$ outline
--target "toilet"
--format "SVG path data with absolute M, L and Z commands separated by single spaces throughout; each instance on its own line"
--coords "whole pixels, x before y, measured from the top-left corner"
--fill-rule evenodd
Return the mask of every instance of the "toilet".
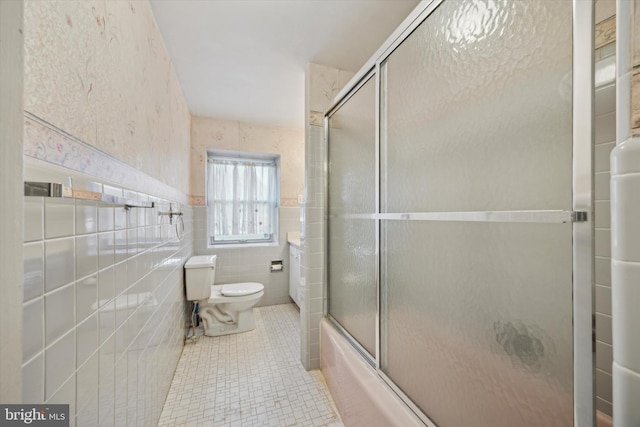
M 264 287 L 261 283 L 250 282 L 214 285 L 216 263 L 217 255 L 207 255 L 203 256 L 193 256 L 185 264 L 185 277 L 187 300 L 200 303 L 198 313 L 203 323 L 205 336 L 218 336 L 249 331 L 255 329 L 255 322 L 253 308 L 260 300 L 264 294 Z

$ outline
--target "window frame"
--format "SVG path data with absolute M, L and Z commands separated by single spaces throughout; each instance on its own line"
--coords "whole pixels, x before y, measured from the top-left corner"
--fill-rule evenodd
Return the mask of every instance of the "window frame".
M 204 166 L 205 170 L 205 197 L 207 233 L 207 248 L 217 248 L 227 246 L 244 246 L 248 245 L 257 246 L 266 246 L 277 244 L 279 240 L 279 223 L 280 191 L 281 185 L 280 176 L 280 172 L 281 163 L 279 154 L 212 149 L 206 149 Z M 210 159 L 217 159 L 227 161 L 266 163 L 270 163 L 274 165 L 275 169 L 273 180 L 274 187 L 272 205 L 272 232 L 269 239 L 242 238 L 238 239 L 216 240 L 212 228 L 211 213 L 212 200 L 210 200 L 211 191 L 209 187 L 210 180 L 209 175 L 209 163 Z

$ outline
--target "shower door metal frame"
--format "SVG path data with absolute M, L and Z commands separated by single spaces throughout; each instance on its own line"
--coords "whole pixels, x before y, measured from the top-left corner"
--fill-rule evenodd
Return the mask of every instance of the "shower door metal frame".
M 373 81 L 376 86 L 376 106 L 374 116 L 376 145 L 375 164 L 376 168 L 375 175 L 376 186 L 375 191 L 375 209 L 379 212 L 379 162 L 378 157 L 379 151 L 377 146 L 378 138 L 378 101 L 377 78 L 377 68 L 371 68 L 362 75 L 354 85 L 350 85 L 350 90 L 336 102 L 326 114 L 323 121 L 325 145 L 324 146 L 326 163 L 325 168 L 324 186 L 325 192 L 324 204 L 325 208 L 324 217 L 326 222 L 325 233 L 325 242 L 329 242 L 330 231 L 329 212 L 329 176 L 328 172 L 329 154 L 329 121 L 332 115 L 336 112 L 369 81 Z M 330 249 L 328 243 L 324 252 L 324 267 L 325 279 L 323 285 L 323 314 L 350 344 L 362 355 L 366 362 L 377 369 L 379 345 L 379 246 L 379 230 L 378 223 L 376 220 L 374 251 L 375 262 L 376 294 L 377 302 L 375 319 L 375 336 L 376 354 L 373 355 L 350 334 L 342 324 L 329 313 L 329 296 L 328 277 L 330 261 L 329 254 Z
M 324 254 L 324 301 L 323 312 L 354 347 L 375 367 L 376 373 L 399 397 L 426 426 L 437 427 L 380 368 L 381 341 L 381 325 L 380 230 L 381 220 L 453 221 L 498 222 L 572 223 L 573 245 L 573 399 L 574 427 L 593 427 L 595 419 L 594 366 L 592 333 L 593 234 L 593 122 L 594 96 L 594 0 L 573 0 L 572 33 L 572 211 L 531 211 L 408 213 L 381 214 L 381 163 L 382 89 L 385 61 L 393 52 L 444 0 L 423 0 L 343 89 L 339 92 L 324 118 L 325 144 L 325 220 L 327 224 L 325 231 L 325 242 L 329 238 L 328 193 L 328 174 L 329 118 L 341 106 L 369 79 L 374 78 L 376 83 L 375 128 L 375 159 L 376 167 L 375 200 L 376 212 L 370 216 L 376 225 L 375 241 L 377 302 L 376 321 L 376 354 L 373 358 L 328 312 L 328 244 Z
M 574 332 L 573 336 L 574 386 L 574 426 L 580 427 L 593 426 L 595 422 L 595 393 L 594 387 L 595 369 L 594 358 L 592 290 L 594 267 L 593 183 L 594 109 L 594 11 L 595 1 L 573 0 L 573 88 L 572 92 L 573 100 L 573 162 L 572 169 L 573 209 L 588 212 L 588 222 L 573 222 L 573 312 Z

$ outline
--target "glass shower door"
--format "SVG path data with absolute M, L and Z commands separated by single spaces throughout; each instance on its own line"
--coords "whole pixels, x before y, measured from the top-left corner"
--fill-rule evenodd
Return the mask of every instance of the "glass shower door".
M 374 358 L 376 354 L 376 323 L 377 301 L 376 260 L 376 228 L 372 216 L 376 211 L 376 167 L 375 120 L 375 78 L 370 78 L 330 115 L 328 128 L 329 136 L 328 154 L 329 168 L 328 193 L 328 240 L 327 244 L 328 260 L 328 313 L 336 321 Z
M 381 63 L 380 220 L 381 321 L 380 370 L 413 404 L 439 426 L 568 426 L 573 420 L 572 178 L 572 1 L 448 0 L 444 2 Z

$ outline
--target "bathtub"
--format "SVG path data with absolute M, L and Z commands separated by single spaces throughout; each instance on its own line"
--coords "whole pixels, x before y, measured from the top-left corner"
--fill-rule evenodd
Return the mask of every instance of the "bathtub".
M 320 326 L 321 369 L 344 424 L 348 427 L 416 427 L 425 425 L 416 416 L 377 375 L 375 371 L 327 319 L 322 319 Z M 613 427 L 612 419 L 599 411 L 596 414 L 596 427 Z
M 323 319 L 320 324 L 321 344 L 321 368 L 329 389 L 339 411 L 345 426 L 380 427 L 419 427 L 424 425 L 399 399 L 395 393 L 377 376 L 373 368 L 364 361 L 361 355 L 357 353 L 341 334 L 331 325 L 327 319 Z
M 596 426 L 599 427 L 613 427 L 613 421 L 611 417 L 599 411 L 597 411 L 596 416 Z

